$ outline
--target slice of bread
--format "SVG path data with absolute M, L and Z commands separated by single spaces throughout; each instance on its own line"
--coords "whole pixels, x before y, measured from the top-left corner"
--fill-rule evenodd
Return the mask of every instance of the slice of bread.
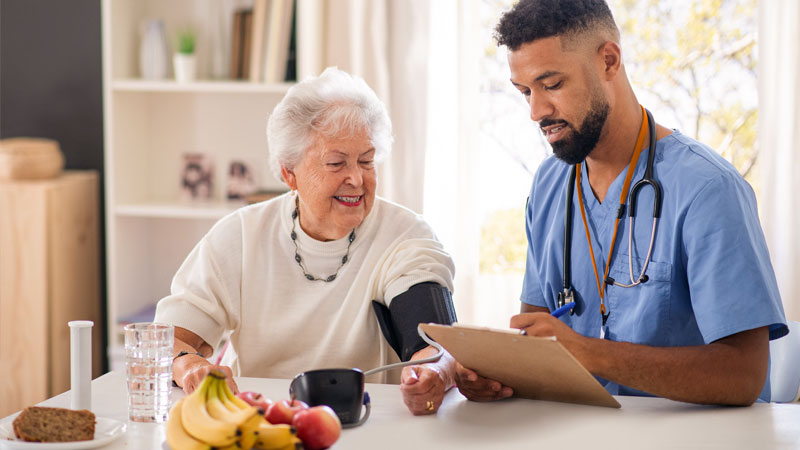
M 61 408 L 43 407 L 27 407 L 15 419 L 12 424 L 16 436 L 24 441 L 37 442 L 66 442 L 90 440 L 94 439 L 95 425 L 95 415 L 89 410 L 73 410 Z

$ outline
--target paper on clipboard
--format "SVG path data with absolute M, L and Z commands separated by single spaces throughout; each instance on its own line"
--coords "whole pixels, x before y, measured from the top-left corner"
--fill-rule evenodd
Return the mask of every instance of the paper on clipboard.
M 525 398 L 618 408 L 622 407 L 583 366 L 556 339 L 527 336 L 501 330 L 461 325 L 446 326 L 435 324 L 420 324 L 421 328 L 434 340 L 440 344 L 462 365 L 475 371 L 481 376 L 496 380 L 514 389 L 514 395 Z

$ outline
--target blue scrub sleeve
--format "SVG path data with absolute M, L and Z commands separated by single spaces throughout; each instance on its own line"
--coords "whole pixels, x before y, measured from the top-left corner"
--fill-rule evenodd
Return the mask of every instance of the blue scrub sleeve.
M 770 326 L 770 339 L 781 337 L 787 332 L 776 281 L 771 265 L 766 244 L 758 219 L 755 198 L 752 190 L 746 182 L 726 173 L 712 179 L 699 192 L 688 208 L 682 229 L 686 269 L 692 304 L 699 328 L 706 343 L 743 331 L 764 326 Z
M 526 229 L 527 249 L 526 268 L 523 280 L 522 291 L 520 298 L 521 302 L 534 306 L 547 307 L 539 279 L 539 273 L 534 261 L 534 249 L 533 244 L 536 238 L 532 236 L 533 210 L 529 196 L 526 206 Z

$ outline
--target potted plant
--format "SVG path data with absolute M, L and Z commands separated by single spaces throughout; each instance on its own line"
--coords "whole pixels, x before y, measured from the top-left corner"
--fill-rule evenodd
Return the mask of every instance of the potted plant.
M 196 35 L 193 29 L 187 28 L 178 33 L 178 40 L 177 51 L 174 55 L 173 60 L 174 69 L 176 81 L 181 82 L 189 82 L 195 80 L 196 68 L 196 60 L 195 53 Z

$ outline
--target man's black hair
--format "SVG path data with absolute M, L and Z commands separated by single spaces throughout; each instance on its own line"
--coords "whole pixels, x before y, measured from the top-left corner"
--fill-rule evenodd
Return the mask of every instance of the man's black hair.
M 522 0 L 510 10 L 503 15 L 495 29 L 495 37 L 499 45 L 503 45 L 514 51 L 524 44 L 536 40 L 556 36 L 562 36 L 570 39 L 596 28 L 603 29 L 609 33 L 609 37 L 613 36 L 618 40 L 618 31 L 609 7 L 604 0 Z

